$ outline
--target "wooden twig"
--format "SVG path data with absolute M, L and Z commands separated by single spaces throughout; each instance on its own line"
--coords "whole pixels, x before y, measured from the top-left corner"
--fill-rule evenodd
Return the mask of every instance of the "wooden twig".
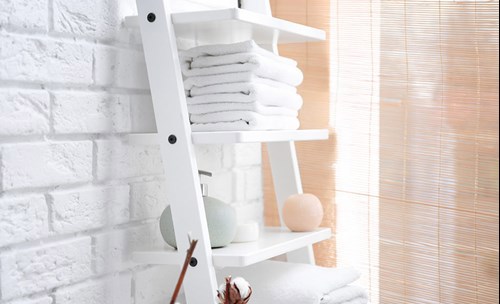
M 175 289 L 170 304 L 175 304 L 176 301 L 182 286 L 186 273 L 198 242 L 198 240 L 190 240 L 190 246 L 187 252 L 186 258 L 181 272 Z

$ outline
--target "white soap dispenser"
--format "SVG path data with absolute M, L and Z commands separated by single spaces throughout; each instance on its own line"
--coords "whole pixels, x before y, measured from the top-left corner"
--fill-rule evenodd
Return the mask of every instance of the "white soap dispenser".
M 237 231 L 237 217 L 236 212 L 233 207 L 215 198 L 208 196 L 208 184 L 201 184 L 201 190 L 204 202 L 205 210 L 209 233 L 211 245 L 212 248 L 217 248 L 229 245 L 233 240 Z M 165 241 L 172 247 L 177 248 L 177 244 L 175 238 L 175 234 L 172 217 L 171 207 L 169 205 L 161 215 L 160 222 L 160 230 Z M 211 177 L 212 173 L 204 171 L 198 171 L 200 175 L 200 181 L 202 175 Z

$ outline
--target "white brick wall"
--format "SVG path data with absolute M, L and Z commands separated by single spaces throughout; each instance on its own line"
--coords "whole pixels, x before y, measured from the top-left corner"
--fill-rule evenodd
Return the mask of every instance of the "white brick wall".
M 137 30 L 123 28 L 123 16 L 135 14 L 135 0 L 0 0 L 0 304 L 145 304 L 166 303 L 173 289 L 178 272 L 177 267 L 148 267 L 131 263 L 131 251 L 143 247 L 164 245 L 158 230 L 158 217 L 168 203 L 163 176 L 162 161 L 157 146 L 132 146 L 126 140 L 125 135 L 132 132 L 155 132 L 155 127 L 142 48 Z M 262 212 L 261 162 L 259 145 L 228 146 L 196 146 L 199 168 L 214 172 L 214 178 L 205 180 L 210 186 L 210 194 L 234 205 L 241 220 L 260 220 Z M 178 10 L 199 9 L 205 1 L 175 0 L 174 8 Z M 232 0 L 210 1 L 210 6 L 233 4 Z

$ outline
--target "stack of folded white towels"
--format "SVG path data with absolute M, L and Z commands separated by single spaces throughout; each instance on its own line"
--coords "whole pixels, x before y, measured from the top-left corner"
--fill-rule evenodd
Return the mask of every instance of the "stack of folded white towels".
M 293 130 L 299 128 L 298 112 L 303 105 L 303 101 L 296 88 L 303 80 L 303 74 L 297 66 L 297 62 L 293 60 L 279 56 L 260 47 L 253 40 L 239 43 L 223 45 L 208 45 L 193 48 L 180 53 L 183 74 L 185 78 L 184 84 L 187 97 L 187 104 L 193 131 L 236 131 L 259 130 Z
M 360 273 L 354 269 L 350 268 L 341 269 L 327 268 L 312 265 L 288 263 L 275 261 L 266 261 L 244 268 L 225 268 L 218 271 L 217 276 L 219 282 L 223 282 L 225 277 L 229 276 L 236 277 L 240 276 L 248 281 L 253 290 L 252 296 L 250 302 L 260 304 L 368 304 L 368 295 L 364 289 L 354 284 L 360 277 Z

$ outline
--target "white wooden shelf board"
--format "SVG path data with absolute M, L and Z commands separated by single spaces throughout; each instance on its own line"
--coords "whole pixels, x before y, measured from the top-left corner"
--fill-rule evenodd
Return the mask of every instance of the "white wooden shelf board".
M 230 43 L 252 39 L 261 44 L 269 44 L 276 40 L 280 44 L 305 42 L 314 41 L 322 41 L 326 39 L 326 33 L 322 30 L 265 15 L 242 9 L 232 8 L 226 9 L 177 13 L 172 13 L 172 18 L 175 28 L 177 38 L 195 40 L 201 44 Z M 131 17 L 126 17 L 125 24 L 131 27 L 138 26 L 138 21 L 136 16 Z
M 212 250 L 214 267 L 244 267 L 278 256 L 328 239 L 332 236 L 330 228 L 320 228 L 313 232 L 299 233 L 293 233 L 284 228 L 277 228 L 265 228 L 261 233 L 259 240 L 255 242 L 247 243 L 231 244 L 226 247 Z M 177 265 L 181 264 L 184 257 L 171 248 L 166 246 L 163 248 L 150 251 L 134 252 L 133 256 L 134 262 L 144 264 L 169 265 Z
M 325 130 L 295 130 L 273 131 L 244 131 L 236 132 L 238 131 L 230 132 L 192 132 L 192 139 L 194 144 L 220 144 L 243 143 L 268 142 L 304 141 L 319 140 L 327 140 L 329 135 L 328 130 L 324 129 Z
M 240 131 L 218 132 L 192 132 L 192 142 L 197 145 L 214 144 L 225 144 L 246 143 L 269 142 L 303 141 L 322 140 L 327 140 L 329 136 L 329 131 L 325 129 L 320 129 L 316 130 L 295 130 L 273 131 Z M 149 145 L 158 144 L 160 139 L 156 133 L 148 133 L 146 134 L 132 134 L 128 135 L 129 142 L 133 144 Z

